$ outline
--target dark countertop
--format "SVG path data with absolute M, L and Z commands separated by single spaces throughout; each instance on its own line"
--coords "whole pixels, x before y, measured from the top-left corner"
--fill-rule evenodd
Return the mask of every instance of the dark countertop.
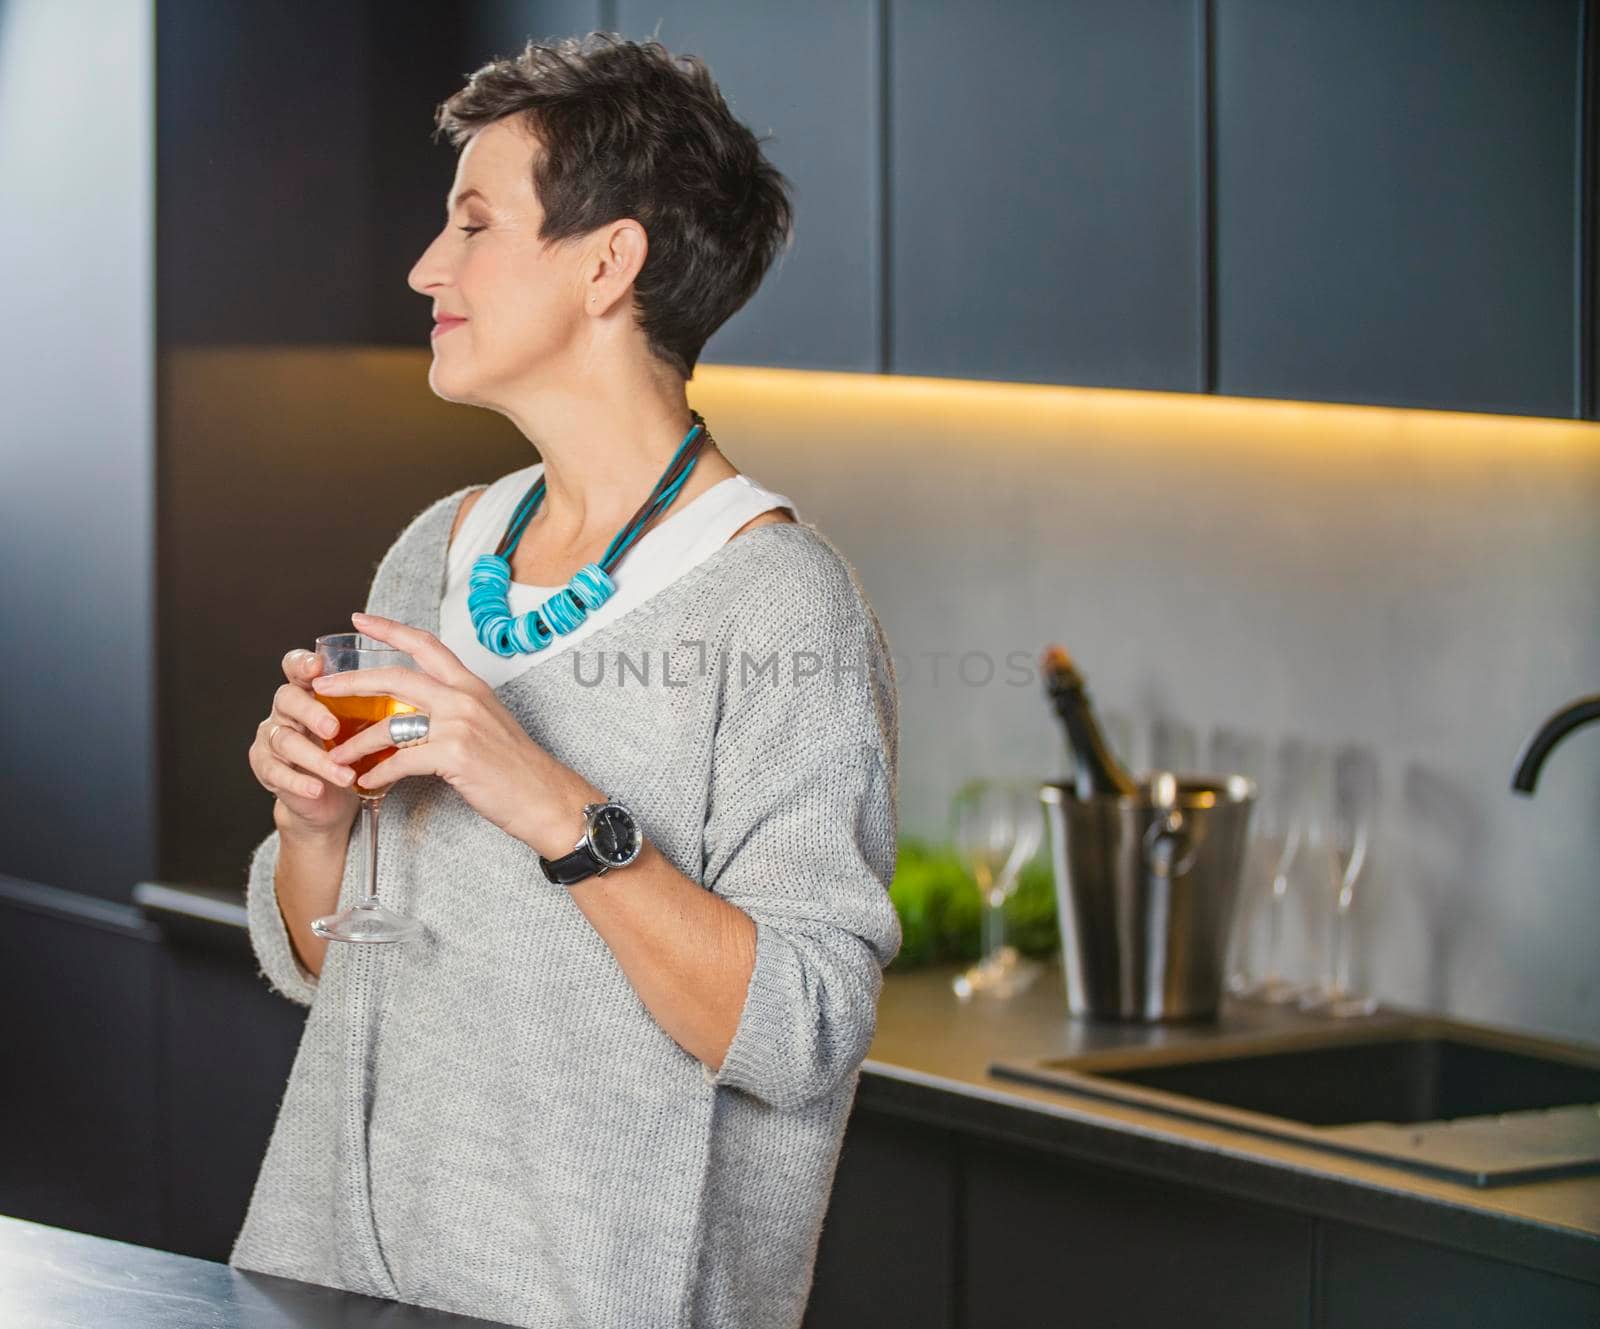
M 1591 1282 L 1600 1281 L 1600 1176 L 1594 1175 L 1480 1189 L 1224 1127 L 990 1075 L 990 1062 L 1079 1055 L 1116 1048 L 1168 1046 L 1282 1029 L 1286 1020 L 1311 1027 L 1327 1020 L 1245 1003 L 1226 1003 L 1217 1022 L 1155 1026 L 1075 1020 L 1069 1014 L 1058 960 L 1025 992 L 1010 1000 L 961 1002 L 949 987 L 960 966 L 949 965 L 887 976 L 858 1097 L 862 1106 L 1231 1195 L 1441 1244 Z
M 1286 1020 L 1308 1027 L 1328 1021 L 1281 1009 L 1226 1002 L 1216 1023 L 1149 1025 L 1079 1021 L 1067 1015 L 1063 978 L 1056 959 L 1028 991 L 1008 1001 L 959 1001 L 949 987 L 960 966 L 948 965 L 886 976 L 874 1039 L 865 1062 L 857 1101 L 867 1108 L 1283 1208 L 1437 1243 L 1592 1283 L 1600 1281 L 1600 1175 L 1480 1188 L 1225 1127 L 990 1075 L 990 1062 L 1079 1055 L 1116 1048 L 1170 1046 L 1282 1029 Z M 134 892 L 144 917 L 165 931 L 250 955 L 239 894 L 142 883 Z
M 6 1329 L 196 1329 L 403 1329 L 493 1329 L 496 1323 L 236 1269 L 226 1265 L 0 1216 L 0 1298 Z

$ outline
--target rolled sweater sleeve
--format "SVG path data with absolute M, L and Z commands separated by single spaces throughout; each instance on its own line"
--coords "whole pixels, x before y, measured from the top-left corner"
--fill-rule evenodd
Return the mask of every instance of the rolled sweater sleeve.
M 247 923 L 251 942 L 261 974 L 275 991 L 292 1001 L 305 1006 L 313 1004 L 319 980 L 301 965 L 293 950 L 277 898 L 275 880 L 280 838 L 275 829 L 258 845 L 251 858 L 246 888 Z M 359 828 L 353 827 L 346 857 L 345 882 L 349 879 L 356 856 L 350 852 L 359 836 Z
M 731 701 L 717 736 L 705 837 L 705 885 L 753 918 L 756 930 L 754 967 L 735 1035 L 711 1083 L 744 1091 L 780 1109 L 797 1109 L 833 1093 L 854 1078 L 873 1038 L 883 972 L 902 944 L 900 924 L 888 892 L 897 857 L 897 704 L 887 647 L 847 564 L 783 588 L 768 630 L 744 636 L 756 664 L 780 666 L 763 681 L 739 687 L 740 659 L 728 660 Z

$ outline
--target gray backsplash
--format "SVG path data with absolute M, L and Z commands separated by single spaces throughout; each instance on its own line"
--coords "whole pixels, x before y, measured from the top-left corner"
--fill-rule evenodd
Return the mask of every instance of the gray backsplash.
M 1077 656 L 1097 706 L 1148 721 L 1163 715 L 1196 727 L 1202 749 L 1214 724 L 1375 747 L 1384 790 L 1360 926 L 1368 980 L 1385 999 L 1570 1036 L 1600 1040 L 1600 730 L 1578 731 L 1553 753 L 1531 800 L 1508 788 L 1522 743 L 1552 710 L 1600 687 L 1600 427 L 1567 422 L 1119 394 L 772 374 L 735 394 L 708 369 L 696 400 L 735 463 L 792 498 L 855 565 L 894 649 L 901 691 L 901 830 L 939 836 L 948 798 L 964 777 L 985 772 L 1059 776 L 1064 747 L 1033 664 L 1044 643 L 1058 640 Z M 1028 672 L 1007 670 L 1014 650 Z

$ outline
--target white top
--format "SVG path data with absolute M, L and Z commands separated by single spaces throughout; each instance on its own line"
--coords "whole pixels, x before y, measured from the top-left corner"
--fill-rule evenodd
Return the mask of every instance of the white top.
M 542 462 L 504 476 L 482 492 L 448 549 L 446 586 L 440 608 L 440 639 L 470 669 L 494 688 L 584 639 L 594 629 L 639 604 L 710 555 L 755 515 L 784 506 L 799 521 L 799 513 L 787 497 L 766 489 L 741 473 L 723 480 L 682 506 L 676 501 L 659 520 L 639 537 L 610 571 L 617 588 L 609 600 L 569 634 L 558 634 L 542 651 L 503 657 L 485 648 L 475 635 L 467 605 L 471 567 L 479 556 L 494 552 L 518 504 L 543 472 Z M 511 614 L 519 616 L 536 608 L 562 588 L 511 581 L 508 593 Z

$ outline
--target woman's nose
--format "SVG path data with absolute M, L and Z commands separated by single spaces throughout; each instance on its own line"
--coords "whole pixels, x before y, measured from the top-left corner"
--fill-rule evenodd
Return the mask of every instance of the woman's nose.
M 439 284 L 445 279 L 444 266 L 437 256 L 439 251 L 439 243 L 437 237 L 418 259 L 408 275 L 408 285 L 419 294 L 428 294 L 431 288 Z

